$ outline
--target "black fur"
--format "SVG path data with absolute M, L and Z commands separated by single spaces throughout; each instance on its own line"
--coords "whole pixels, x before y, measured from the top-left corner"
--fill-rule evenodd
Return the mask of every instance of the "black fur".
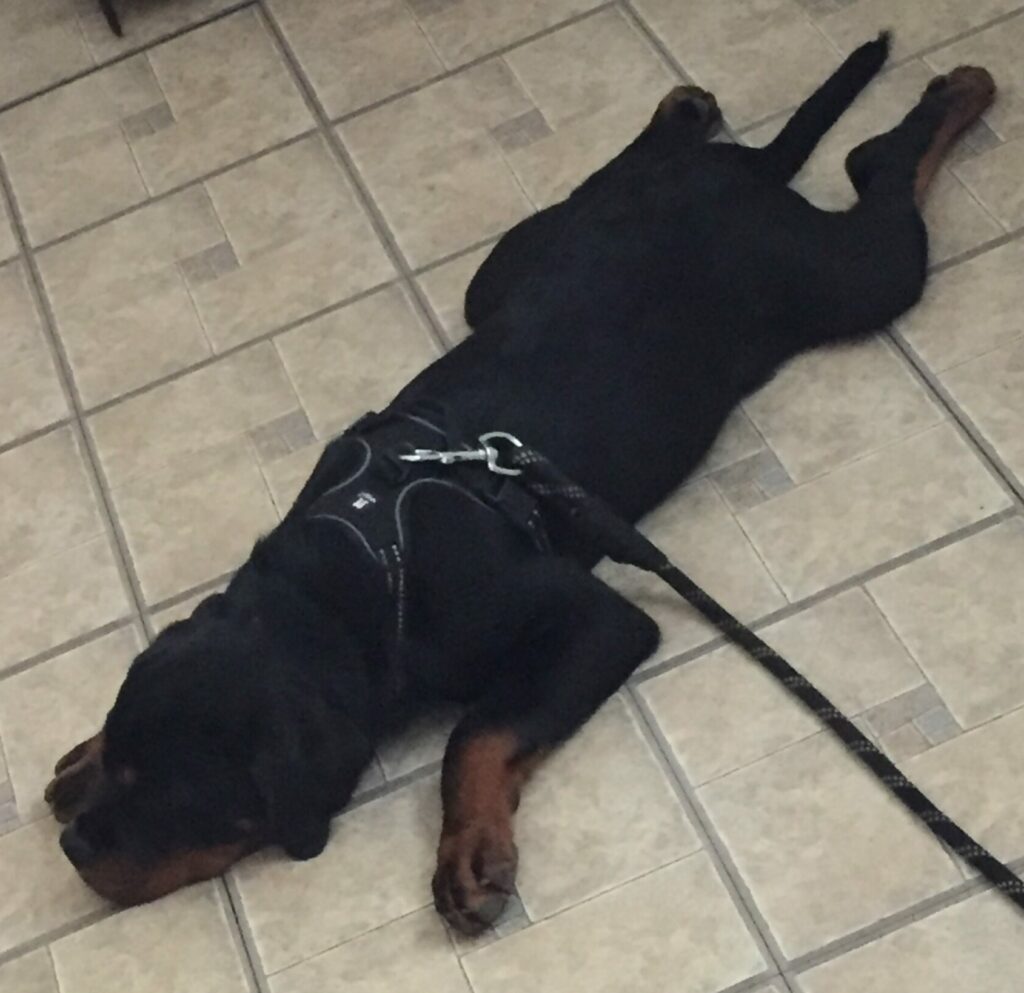
M 466 316 L 475 333 L 411 382 L 395 402 L 440 401 L 470 438 L 495 428 L 515 433 L 633 521 L 655 508 L 697 466 L 735 405 L 796 354 L 820 345 L 863 337 L 887 325 L 918 300 L 925 280 L 928 242 L 912 190 L 917 161 L 941 119 L 941 93 L 933 94 L 871 153 L 871 177 L 859 176 L 861 199 L 850 211 L 827 214 L 785 187 L 822 135 L 883 64 L 889 46 L 885 36 L 857 50 L 765 150 L 707 143 L 718 116 L 711 95 L 681 90 L 665 100 L 645 132 L 565 201 L 522 222 L 502 239 L 475 276 L 466 296 Z M 277 843 L 296 859 L 314 856 L 325 845 L 330 817 L 343 807 L 380 738 L 436 699 L 458 700 L 469 707 L 447 750 L 444 789 L 454 791 L 461 751 L 482 731 L 508 729 L 525 755 L 557 745 L 577 729 L 653 650 L 659 633 L 651 619 L 589 573 L 597 557 L 552 523 L 557 555 L 542 557 L 493 512 L 434 487 L 426 488 L 411 510 L 410 606 L 404 692 L 392 694 L 387 646 L 393 622 L 388 590 L 342 529 L 305 517 L 310 502 L 339 477 L 330 448 L 291 513 L 256 549 L 224 594 L 207 599 L 190 619 L 168 629 L 135 662 L 106 724 L 105 768 L 136 770 L 137 785 L 114 792 L 70 828 L 95 851 L 125 851 L 137 860 L 252 835 L 253 844 Z

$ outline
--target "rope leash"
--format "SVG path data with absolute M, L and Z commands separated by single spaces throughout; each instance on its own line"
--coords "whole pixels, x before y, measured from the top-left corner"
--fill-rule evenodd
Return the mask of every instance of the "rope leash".
M 1017 908 L 1024 912 L 1024 881 L 958 825 L 915 786 L 883 752 L 817 688 L 747 626 L 743 624 L 673 564 L 653 543 L 617 514 L 603 501 L 588 493 L 558 470 L 546 457 L 525 446 L 517 445 L 508 452 L 508 464 L 521 471 L 521 483 L 539 497 L 561 506 L 573 528 L 614 560 L 657 575 L 724 635 L 771 675 L 787 692 L 818 718 L 901 804 L 959 857 L 972 866 Z

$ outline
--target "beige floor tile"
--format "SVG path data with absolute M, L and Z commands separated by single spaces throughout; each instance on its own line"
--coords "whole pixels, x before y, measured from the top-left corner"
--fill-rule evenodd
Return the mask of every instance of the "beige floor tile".
M 70 429 L 65 427 L 0 455 L 0 628 L 5 632 L 0 653 L 0 667 L 12 664 L 99 627 L 126 614 L 129 608 L 110 546 L 92 495 L 82 460 Z
M 294 502 L 313 470 L 325 446 L 324 442 L 316 442 L 289 453 L 262 467 L 266 481 L 279 516 L 283 517 Z
M 59 993 L 48 949 L 43 948 L 30 953 L 0 967 L 0 993 Z
M 317 0 L 271 0 L 270 8 L 314 87 L 328 115 L 333 118 L 352 112 L 423 82 L 443 71 L 443 64 L 413 15 L 409 5 L 401 0 L 357 0 L 345 3 L 322 3 Z
M 524 905 L 532 921 L 547 917 L 697 850 L 700 844 L 668 782 L 621 699 L 616 696 L 541 771 L 524 794 L 516 833 L 521 856 L 518 889 Z
M 251 8 L 151 49 L 148 56 L 173 120 L 134 141 L 132 148 L 151 192 L 161 192 L 231 163 L 302 132 L 313 125 L 312 119 L 260 16 Z
M 987 894 L 962 902 L 801 975 L 800 986 L 807 993 L 847 993 L 854 990 L 869 990 L 873 993 L 930 993 L 934 990 L 967 991 L 974 993 L 1016 993 L 1024 984 L 1024 924 L 997 895 Z
M 391 287 L 282 335 L 276 342 L 282 361 L 306 412 L 318 440 L 328 440 L 368 410 L 383 408 L 416 373 L 439 356 L 426 328 L 401 290 Z
M 957 0 L 904 0 L 896 4 L 888 0 L 858 0 L 854 3 L 844 4 L 838 12 L 820 18 L 818 22 L 824 33 L 846 52 L 875 36 L 882 27 L 894 30 L 892 58 L 902 58 L 979 26 L 994 18 L 1011 11 L 1019 5 L 1015 0 L 980 0 L 967 4 Z
M 343 124 L 340 132 L 411 265 L 420 266 L 505 231 L 530 211 L 530 204 L 509 168 L 495 133 L 537 109 L 505 61 L 498 57 Z
M 697 854 L 465 957 L 463 963 L 476 993 L 518 993 L 526 988 L 539 993 L 615 993 L 622 990 L 644 993 L 674 989 L 708 993 L 733 985 L 760 972 L 766 965 L 706 855 Z
M 695 477 L 711 474 L 753 457 L 765 451 L 765 442 L 741 406 L 732 412 L 726 421 L 717 439 L 694 474 Z
M 964 734 L 904 763 L 904 771 L 946 812 L 998 856 L 1008 861 L 1024 856 L 1024 769 L 1019 759 L 1024 745 L 1024 710 L 1020 710 Z
M 137 477 L 113 491 L 113 498 L 147 603 L 155 603 L 236 569 L 248 556 L 256 539 L 277 525 L 279 518 L 256 459 L 246 438 L 236 438 L 161 466 L 148 475 Z
M 21 822 L 26 823 L 46 815 L 47 807 L 43 800 L 43 791 L 53 772 L 55 762 L 78 742 L 92 736 L 102 725 L 131 662 L 143 646 L 137 632 L 129 626 L 28 670 L 0 683 L 0 731 Z
M 6 201 L 6 197 L 0 197 L 0 261 L 4 261 L 14 256 L 18 251 L 18 245 L 13 228 L 13 224 Z
M 442 759 L 450 735 L 461 714 L 460 707 L 440 707 L 417 719 L 408 727 L 378 747 L 378 756 L 386 779 L 395 779 Z
M 90 67 L 92 62 L 71 0 L 6 0 L 0 11 L 0 105 L 23 97 Z
M 701 785 L 765 757 L 820 730 L 822 726 L 766 674 L 737 649 L 729 647 L 665 673 L 642 686 L 642 692 L 684 771 L 695 785 Z M 851 717 L 922 684 L 922 675 L 868 597 L 857 588 L 767 628 L 762 636 Z
M 250 989 L 231 935 L 230 913 L 216 884 L 208 883 L 181 891 L 157 902 L 126 911 L 53 943 L 50 949 L 62 993 L 98 993 L 109 990 L 131 993 L 244 993 Z
M 493 246 L 487 246 L 450 261 L 418 277 L 418 282 L 441 326 L 449 343 L 455 345 L 471 333 L 464 316 L 465 293 L 474 275 L 488 255 Z
M 159 468 L 240 438 L 252 438 L 258 431 L 299 410 L 299 401 L 272 343 L 265 341 L 94 415 L 90 424 L 107 478 L 115 490 L 134 480 L 148 477 Z
M 105 62 L 133 49 L 146 45 L 216 14 L 234 4 L 236 0 L 176 0 L 173 4 L 154 0 L 147 2 L 114 2 L 125 34 L 121 39 L 112 33 L 97 3 L 92 0 L 73 0 L 87 45 L 96 63 Z
M 225 234 L 203 188 L 194 187 L 42 252 L 38 260 L 84 406 L 92 407 L 209 357 L 213 350 L 195 307 L 185 273 L 225 242 Z
M 1024 286 L 1019 274 L 1024 270 L 1024 240 L 1019 240 L 984 253 L 978 257 L 935 274 L 928 283 L 923 301 L 899 322 L 899 332 L 934 371 L 941 372 L 1024 337 Z
M 529 0 L 516 4 L 499 3 L 492 0 L 411 0 L 410 4 L 427 36 L 446 64 L 450 68 L 480 57 L 597 6 L 600 0 Z
M 440 919 L 432 908 L 416 912 L 271 977 L 270 986 L 272 993 L 392 993 L 399 990 L 420 990 L 431 993 L 471 993 Z
M 929 54 L 924 60 L 938 72 L 945 73 L 960 65 L 982 65 L 991 72 L 999 88 L 999 98 L 985 114 L 985 122 L 1003 141 L 1024 136 L 1024 67 L 1021 63 L 1020 53 L 1024 48 L 1024 16 L 1017 17 Z
M 836 68 L 840 60 L 834 48 L 820 35 L 796 0 L 721 0 L 709 4 L 694 0 L 640 0 L 636 8 L 698 83 L 715 93 L 728 121 L 737 128 L 799 103 Z
M 641 528 L 671 559 L 714 596 L 721 598 L 736 615 L 750 621 L 785 605 L 786 601 L 723 500 L 709 480 L 699 480 L 688 485 L 645 520 Z M 599 568 L 598 574 L 648 612 L 659 624 L 663 639 L 652 660 L 667 659 L 709 640 L 716 632 L 669 588 L 654 576 L 605 561 Z
M 889 344 L 879 339 L 849 347 L 827 349 L 802 355 L 788 365 L 765 387 L 744 402 L 744 409 L 796 483 L 802 483 L 939 422 L 943 416 Z
M 906 566 L 871 583 L 870 591 L 905 644 L 909 647 L 961 725 L 969 729 L 1024 705 L 1024 651 L 1019 636 L 1024 627 L 1024 522 L 1013 519 Z
M 1020 480 L 1024 480 L 1024 395 L 1024 340 L 1018 340 L 978 358 L 970 360 L 943 374 L 942 381 L 954 399 L 980 430 L 1006 465 Z
M 5 317 L 0 333 L 0 349 L 5 358 L 0 373 L 0 444 L 12 441 L 21 436 L 45 427 L 67 415 L 67 406 L 50 349 L 46 342 L 25 271 L 20 261 L 0 267 L 0 311 Z
M 942 425 L 891 446 L 750 509 L 739 516 L 740 523 L 791 600 L 804 597 L 1007 507 L 1007 497 L 951 426 Z
M 104 907 L 103 901 L 84 886 L 58 845 L 59 825 L 49 817 L 20 828 L 0 838 L 0 876 L 4 881 L 4 899 L 0 903 L 0 953 L 72 923 Z
M 139 55 L 82 78 L 0 116 L 0 146 L 30 239 L 36 245 L 145 200 L 148 191 L 133 152 L 134 144 L 129 136 L 143 119 L 158 121 L 159 108 L 166 107 L 164 96 L 145 55 Z
M 158 633 L 171 624 L 188 618 L 203 600 L 217 592 L 222 592 L 225 586 L 221 585 L 213 589 L 191 596 L 171 606 L 152 612 L 150 616 L 153 624 L 153 630 Z
M 262 854 L 251 858 L 234 871 L 262 963 L 268 973 L 276 972 L 428 905 L 437 835 L 440 829 L 439 783 L 433 777 L 351 810 L 336 821 L 328 849 L 316 861 L 292 862 L 279 853 Z
M 810 161 L 797 178 L 794 187 L 816 205 L 828 210 L 844 210 L 856 202 L 856 194 L 845 172 L 844 163 L 848 152 L 870 136 L 882 133 L 895 126 L 918 101 L 936 71 L 916 60 L 889 71 L 874 81 L 820 143 Z M 977 246 L 1003 233 L 1003 229 L 963 186 L 948 168 L 942 168 L 928 196 L 923 210 L 929 233 L 931 261 L 940 262 Z M 744 136 L 745 140 L 755 147 L 767 144 L 781 129 L 782 121 L 775 121 Z
M 395 272 L 361 205 L 321 137 L 311 137 L 208 181 L 207 188 L 228 236 L 230 257 L 220 278 L 202 279 L 192 288 L 195 303 L 215 349 L 219 351 L 299 319 L 392 278 Z
M 498 131 L 498 142 L 531 200 L 540 207 L 565 198 L 572 189 L 622 150 L 646 126 L 659 101 L 677 81 L 649 45 L 618 11 L 608 10 L 512 51 L 504 57 L 537 108 Z
M 956 884 L 962 879 L 949 858 L 854 760 L 847 756 L 841 746 L 823 732 L 700 789 L 700 796 L 787 958 L 799 956 Z
M 953 166 L 956 175 L 977 198 L 1007 230 L 1016 230 L 1024 226 L 1024 186 L 1018 181 L 1024 169 L 1024 138 L 1018 138 Z

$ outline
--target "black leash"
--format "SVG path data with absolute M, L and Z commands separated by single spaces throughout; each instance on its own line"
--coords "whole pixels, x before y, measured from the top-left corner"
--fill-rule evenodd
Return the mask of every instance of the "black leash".
M 850 720 L 829 699 L 756 634 L 749 629 L 681 571 L 656 546 L 603 502 L 569 479 L 544 456 L 524 445 L 510 448 L 507 463 L 521 471 L 520 482 L 535 495 L 560 507 L 570 521 L 570 526 L 614 560 L 657 575 L 757 663 L 827 727 L 843 744 L 933 835 L 974 868 L 1020 910 L 1024 911 L 1024 881 L 952 820 L 900 772 L 899 768 Z

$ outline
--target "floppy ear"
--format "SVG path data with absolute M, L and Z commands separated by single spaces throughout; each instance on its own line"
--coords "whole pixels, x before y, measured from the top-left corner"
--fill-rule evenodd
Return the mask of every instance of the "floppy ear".
M 301 730 L 293 726 L 278 727 L 270 743 L 258 756 L 253 767 L 253 778 L 265 804 L 268 842 L 279 845 L 292 859 L 303 860 L 313 858 L 322 852 L 329 838 L 331 818 L 347 801 L 372 753 L 370 745 L 344 717 L 335 717 L 336 727 L 311 729 L 308 724 Z

